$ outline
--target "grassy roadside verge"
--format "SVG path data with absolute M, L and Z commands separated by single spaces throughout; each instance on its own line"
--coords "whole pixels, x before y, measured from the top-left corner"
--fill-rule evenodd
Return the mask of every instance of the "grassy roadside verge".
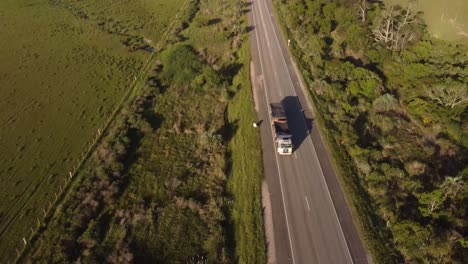
M 354 219 L 357 219 L 358 228 L 363 238 L 365 246 L 370 253 L 376 263 L 397 263 L 398 255 L 394 247 L 390 242 L 389 232 L 385 228 L 385 222 L 376 214 L 377 210 L 373 205 L 368 193 L 362 185 L 358 174 L 351 158 L 345 150 L 337 143 L 335 139 L 338 134 L 333 134 L 336 130 L 333 123 L 323 118 L 320 113 L 324 112 L 326 107 L 309 88 L 307 88 L 307 94 L 312 100 L 315 113 L 317 113 L 315 120 L 319 125 L 320 132 L 324 137 L 326 145 L 331 154 L 331 157 L 340 182 L 351 206 L 351 211 Z M 296 46 L 296 42 L 292 41 L 290 48 L 305 83 L 310 88 L 314 81 L 309 68 L 306 62 L 302 60 L 303 55 L 300 49 Z M 273 1 L 273 5 L 276 16 L 280 23 L 280 27 L 283 35 L 294 41 L 294 36 L 285 25 L 285 21 L 277 2 Z
M 262 168 L 260 140 L 258 130 L 252 129 L 251 124 L 256 120 L 257 116 L 255 112 L 249 72 L 250 59 L 249 46 L 248 41 L 245 40 L 239 52 L 240 59 L 239 60 L 243 65 L 239 73 L 234 80 L 234 85 L 240 87 L 240 89 L 228 105 L 228 119 L 232 127 L 235 127 L 236 132 L 230 141 L 228 148 L 231 164 L 231 173 L 228 180 L 228 191 L 233 199 L 233 204 L 231 210 L 234 233 L 236 244 L 236 256 L 238 263 L 266 263 L 266 251 L 264 241 L 264 235 L 261 199 L 261 187 L 263 175 Z

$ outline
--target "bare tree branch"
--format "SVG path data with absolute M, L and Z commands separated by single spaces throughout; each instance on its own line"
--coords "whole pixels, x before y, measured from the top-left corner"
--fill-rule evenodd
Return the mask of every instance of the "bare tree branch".
M 367 4 L 367 0 L 362 0 L 358 3 L 360 4 L 355 4 L 356 7 L 357 5 L 359 15 L 361 19 L 362 22 L 365 22 L 367 18 L 367 8 L 368 10 Z
M 414 37 L 414 33 L 412 29 L 407 27 L 407 26 L 415 21 L 415 17 L 412 13 L 410 6 L 408 6 L 406 10 L 402 11 L 394 11 L 393 5 L 390 10 L 386 13 L 382 20 L 373 31 L 374 39 L 376 42 L 380 42 L 384 44 L 388 49 L 393 50 L 402 50 L 408 42 L 409 43 Z
M 452 108 L 458 105 L 462 105 L 468 103 L 468 88 L 466 84 L 462 85 L 456 86 L 438 85 L 430 88 L 427 92 L 427 96 L 434 101 L 443 106 Z

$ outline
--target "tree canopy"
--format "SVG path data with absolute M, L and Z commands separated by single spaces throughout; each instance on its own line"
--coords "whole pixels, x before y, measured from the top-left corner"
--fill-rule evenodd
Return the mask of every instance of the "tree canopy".
M 399 263 L 403 262 L 420 263 L 434 262 L 449 263 L 468 263 L 468 226 L 467 222 L 468 202 L 468 86 L 468 49 L 466 45 L 451 43 L 431 37 L 418 13 L 408 7 L 386 6 L 381 1 L 351 0 L 276 0 L 278 12 L 291 42 L 291 47 L 310 89 L 319 117 L 325 125 L 328 136 L 348 190 L 350 190 L 370 247 L 377 263 Z

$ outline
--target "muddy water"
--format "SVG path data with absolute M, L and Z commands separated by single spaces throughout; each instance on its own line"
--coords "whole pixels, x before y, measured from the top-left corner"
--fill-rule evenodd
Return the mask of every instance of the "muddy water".
M 405 7 L 409 4 L 413 6 L 415 10 L 422 11 L 424 20 L 425 20 L 432 35 L 439 38 L 452 41 L 461 40 L 466 43 L 468 43 L 468 0 L 447 0 L 443 1 L 439 0 L 383 0 L 387 5 L 392 4 L 398 4 Z

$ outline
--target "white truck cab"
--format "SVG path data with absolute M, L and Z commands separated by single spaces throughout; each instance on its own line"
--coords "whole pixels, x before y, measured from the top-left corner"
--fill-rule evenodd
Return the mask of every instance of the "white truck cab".
M 282 103 L 270 103 L 270 112 L 272 119 L 272 126 L 274 126 L 276 148 L 279 155 L 291 155 L 293 151 L 292 136 L 289 130 L 287 120 L 286 114 L 283 107 Z

